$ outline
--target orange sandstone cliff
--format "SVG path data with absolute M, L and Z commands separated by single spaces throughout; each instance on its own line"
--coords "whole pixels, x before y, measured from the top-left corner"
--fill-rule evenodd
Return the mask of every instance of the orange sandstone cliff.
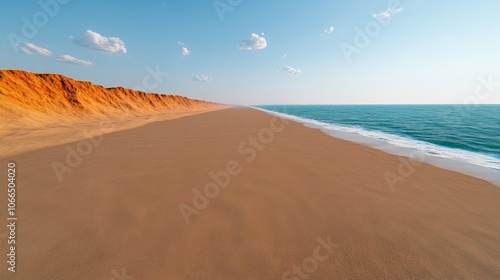
M 108 88 L 85 81 L 77 81 L 59 74 L 39 74 L 18 70 L 0 70 L 0 129 L 4 129 L 24 127 L 42 127 L 53 124 L 77 122 L 82 119 L 93 119 L 124 118 L 138 116 L 148 116 L 174 112 L 199 111 L 221 107 L 222 105 L 214 103 L 190 99 L 180 96 L 147 93 L 119 87 L 115 88 Z

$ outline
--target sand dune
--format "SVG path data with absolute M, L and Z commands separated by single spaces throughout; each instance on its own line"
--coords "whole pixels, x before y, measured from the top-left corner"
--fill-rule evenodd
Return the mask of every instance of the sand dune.
M 219 104 L 191 99 L 180 96 L 147 93 L 119 87 L 115 88 L 107 88 L 84 81 L 77 81 L 62 75 L 54 74 L 38 74 L 17 70 L 0 70 L 0 136 L 7 145 L 1 145 L 0 150 L 0 157 L 10 155 L 79 139 L 92 132 L 81 132 L 88 126 L 93 126 L 100 121 L 104 120 L 112 124 L 105 129 L 105 133 L 138 126 L 152 121 L 165 120 L 200 112 L 219 109 L 223 107 Z M 50 140 L 46 139 L 49 135 L 54 137 Z
M 54 74 L 38 74 L 16 70 L 0 70 L 0 128 L 5 127 L 36 126 L 56 123 L 62 119 L 79 118 L 89 116 L 107 118 L 118 116 L 140 116 L 164 113 L 170 111 L 182 111 L 217 107 L 219 104 L 189 99 L 181 96 L 152 94 L 120 87 L 112 88 L 107 88 L 84 81 L 77 81 L 62 75 Z

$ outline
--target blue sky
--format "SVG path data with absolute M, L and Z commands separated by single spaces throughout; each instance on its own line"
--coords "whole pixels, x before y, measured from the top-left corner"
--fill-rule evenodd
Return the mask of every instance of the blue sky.
M 461 103 L 472 98 L 482 103 L 500 103 L 500 67 L 500 1 L 360 0 L 347 1 L 263 0 L 121 1 L 113 0 L 48 0 L 34 1 L 21 0 L 4 3 L 0 22 L 2 39 L 0 45 L 0 68 L 56 73 L 106 86 L 120 86 L 162 93 L 183 95 L 192 98 L 235 104 L 408 104 Z M 481 79 L 490 81 L 489 91 L 476 91 L 483 83 Z M 151 77 L 154 71 L 160 72 L 156 80 Z M 44 9 L 40 3 L 47 3 L 52 9 Z M 368 35 L 369 41 L 355 40 Z M 25 26 L 33 24 L 35 31 Z

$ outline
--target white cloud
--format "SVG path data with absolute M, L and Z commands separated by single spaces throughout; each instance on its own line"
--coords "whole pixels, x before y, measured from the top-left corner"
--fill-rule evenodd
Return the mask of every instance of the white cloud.
M 198 75 L 193 78 L 193 81 L 202 82 L 209 82 L 213 80 L 212 78 L 204 75 Z
M 187 56 L 190 55 L 191 52 L 185 47 L 183 47 L 182 50 L 182 54 L 183 56 Z
M 332 26 L 327 29 L 323 31 L 323 34 L 328 35 L 333 33 L 334 31 L 334 27 Z
M 391 18 L 391 17 L 400 13 L 403 11 L 403 7 L 396 9 L 388 9 L 377 14 L 374 14 L 373 17 L 377 19 L 383 20 L 387 20 Z
M 303 72 L 299 69 L 295 69 L 295 68 L 289 66 L 285 66 L 282 70 L 284 72 L 291 74 L 297 75 L 302 73 Z
M 284 54 L 280 57 L 285 58 L 287 57 L 287 56 L 286 52 L 285 54 Z
M 267 43 L 266 39 L 252 32 L 250 40 L 243 40 L 238 46 L 239 49 L 246 50 L 259 50 L 263 49 L 267 47 Z
M 52 52 L 50 50 L 40 47 L 37 46 L 31 43 L 26 43 L 24 47 L 21 48 L 21 49 L 24 53 L 29 55 L 38 54 L 45 56 L 52 56 Z
M 57 61 L 72 64 L 83 65 L 88 66 L 93 64 L 91 62 L 79 59 L 76 58 L 69 55 L 63 55 L 59 57 L 58 56 Z
M 114 53 L 120 53 L 118 52 L 126 53 L 125 45 L 123 41 L 116 37 L 104 37 L 97 33 L 90 30 L 87 30 L 81 37 L 77 38 L 71 35 L 70 38 L 74 43 L 88 48 L 105 52 Z

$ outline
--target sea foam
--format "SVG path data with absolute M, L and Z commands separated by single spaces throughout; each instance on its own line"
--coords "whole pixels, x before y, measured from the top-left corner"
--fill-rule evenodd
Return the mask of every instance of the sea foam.
M 378 131 L 364 129 L 359 127 L 327 123 L 283 113 L 268 110 L 256 107 L 250 107 L 279 117 L 280 117 L 301 123 L 308 127 L 318 129 L 330 136 L 353 142 L 378 149 L 395 155 L 416 158 L 418 158 L 427 163 L 449 170 L 458 172 L 486 180 L 500 187 L 500 159 L 464 150 L 446 147 L 422 141 Z

